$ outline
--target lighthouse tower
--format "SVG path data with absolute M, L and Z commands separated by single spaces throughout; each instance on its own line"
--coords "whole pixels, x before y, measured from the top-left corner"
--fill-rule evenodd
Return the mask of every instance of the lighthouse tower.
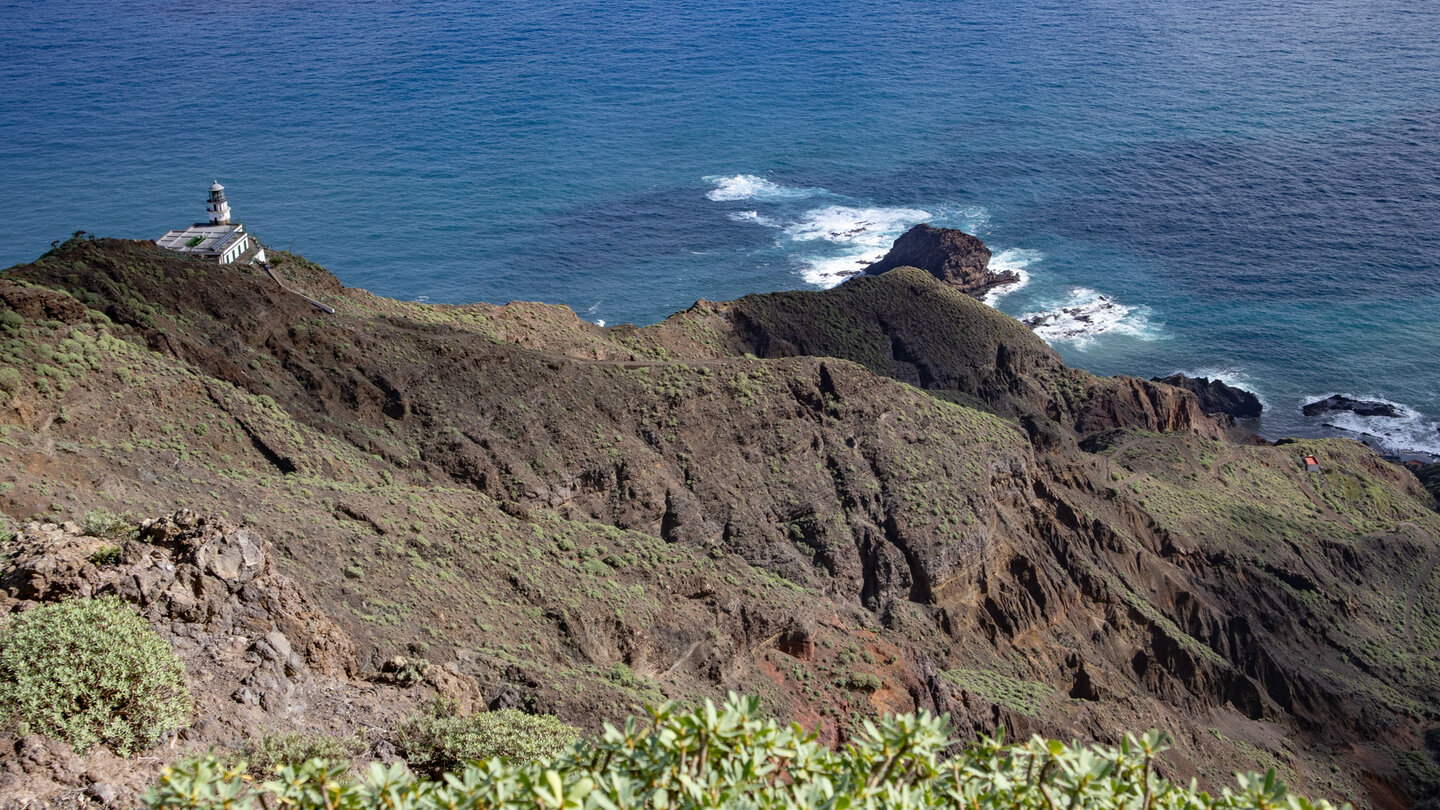
M 224 193 L 224 187 L 215 180 L 209 190 L 207 209 L 210 225 L 230 225 L 230 207 Z
M 262 245 L 247 231 L 242 223 L 231 221 L 231 210 L 222 185 L 216 181 L 210 186 L 207 205 L 208 223 L 197 223 L 188 228 L 170 231 L 156 241 L 159 246 L 180 253 L 215 261 L 222 265 L 238 263 L 266 262 L 266 255 Z

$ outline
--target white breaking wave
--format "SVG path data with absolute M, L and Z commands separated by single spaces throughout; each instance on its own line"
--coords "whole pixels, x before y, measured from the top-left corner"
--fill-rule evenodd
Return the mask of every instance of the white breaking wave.
M 822 192 L 822 189 L 799 188 L 780 185 L 760 176 L 744 174 L 729 176 L 707 176 L 702 178 L 716 187 L 705 195 L 711 201 L 758 200 L 792 200 L 806 198 Z
M 889 248 L 895 237 L 913 225 L 930 218 L 931 214 L 923 210 L 904 208 L 862 208 L 838 205 L 832 205 L 806 212 L 797 222 L 785 227 L 785 232 L 795 241 L 823 240 L 841 244 Z
M 1030 282 L 1030 275 L 1026 269 L 1031 263 L 1040 261 L 1044 257 L 1039 251 L 1016 248 L 1010 248 L 993 255 L 988 265 L 991 272 L 997 273 L 1012 272 L 1019 276 L 1018 281 L 992 288 L 984 295 L 982 302 L 994 308 L 999 298 L 1025 287 Z
M 1099 335 L 1112 334 L 1126 335 L 1144 340 L 1153 340 L 1159 337 L 1157 328 L 1149 322 L 1149 308 L 1123 305 L 1103 294 L 1089 288 L 1078 288 L 1072 291 L 1068 299 L 1051 309 L 1026 313 L 1018 319 L 1032 327 L 1036 334 L 1049 343 L 1064 341 L 1072 343 L 1077 349 L 1086 349 Z
M 732 220 L 742 222 L 749 222 L 768 227 L 782 228 L 782 224 L 753 210 L 732 212 L 728 217 Z
M 1422 453 L 1440 457 L 1440 422 L 1429 419 L 1412 407 L 1377 396 L 1366 395 L 1360 396 L 1341 392 L 1340 395 L 1351 399 L 1386 403 L 1401 413 L 1398 417 L 1364 416 L 1347 411 L 1328 411 L 1306 419 L 1371 440 L 1385 450 L 1396 453 Z M 1300 406 L 1328 397 L 1335 392 L 1302 398 Z
M 730 176 L 708 176 L 703 179 L 715 187 L 705 196 L 712 201 L 750 201 L 773 204 L 772 209 L 731 211 L 728 218 L 782 231 L 783 237 L 776 243 L 802 265 L 801 274 L 807 284 L 829 289 L 862 271 L 865 267 L 883 257 L 897 237 L 916 224 L 936 219 L 938 215 L 917 208 L 846 205 L 854 200 L 821 188 L 799 188 L 780 185 L 757 175 L 743 174 Z M 956 223 L 967 232 L 977 233 L 989 225 L 989 212 L 979 205 L 941 212 L 939 220 Z M 1022 274 L 1022 281 L 999 292 L 1017 289 L 1028 277 L 1021 268 L 1039 256 L 1027 251 L 1005 251 L 991 261 L 997 270 L 1013 269 Z M 804 200 L 824 196 L 839 203 L 803 209 Z
M 861 272 L 867 266 L 883 257 L 897 237 L 913 225 L 929 218 L 929 213 L 918 209 L 898 208 L 861 208 L 835 205 L 807 211 L 799 221 L 783 229 L 794 242 L 821 241 L 846 247 L 842 255 L 821 255 L 805 257 L 806 269 L 801 273 L 807 283 L 826 288 L 832 287 Z
M 785 234 L 794 242 L 820 241 L 845 247 L 840 255 L 813 255 L 802 258 L 807 267 L 801 273 L 807 283 L 825 288 L 832 287 L 861 272 L 867 266 L 883 257 L 897 237 L 913 225 L 928 219 L 932 216 L 924 210 L 904 208 L 867 208 L 833 205 L 805 212 L 798 221 L 783 228 Z
M 825 288 L 832 287 L 857 274 L 886 253 L 895 239 L 908 228 L 931 217 L 929 212 L 917 209 L 830 205 L 804 211 L 788 219 L 764 215 L 754 210 L 735 211 L 729 215 L 732 220 L 751 223 L 780 230 L 791 244 L 821 243 L 824 247 L 819 251 L 811 250 L 796 257 L 805 265 L 801 275 L 808 284 Z
M 806 283 L 827 289 L 836 286 L 849 278 L 859 274 L 867 267 L 883 255 L 882 250 L 878 255 L 871 252 L 856 253 L 835 257 L 806 259 L 802 276 Z

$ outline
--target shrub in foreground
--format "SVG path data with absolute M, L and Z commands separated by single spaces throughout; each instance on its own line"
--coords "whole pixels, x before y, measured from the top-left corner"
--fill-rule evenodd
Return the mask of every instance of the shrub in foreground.
M 369 746 L 359 736 L 304 733 L 272 732 L 246 742 L 236 753 L 235 760 L 246 764 L 249 774 L 256 777 L 269 777 L 281 766 L 299 766 L 315 758 L 348 769 L 351 760 L 364 754 Z
M 102 741 L 125 755 L 149 746 L 164 733 L 186 725 L 192 706 L 182 664 L 170 646 L 120 598 L 108 597 L 96 599 L 74 599 L 44 606 L 13 616 L 0 632 L 0 712 L 10 715 L 24 733 L 37 733 L 66 741 L 80 753 Z
M 938 754 L 947 744 L 945 720 L 924 714 L 896 716 L 865 725 L 854 741 L 839 750 L 827 750 L 799 728 L 758 719 L 758 700 L 734 696 L 721 710 L 710 704 L 686 713 L 668 704 L 549 759 L 521 762 L 493 759 L 435 781 L 413 778 L 400 766 L 373 765 L 362 780 L 349 780 L 344 769 L 319 760 L 280 769 L 275 779 L 255 790 L 240 767 L 226 767 L 210 757 L 169 768 L 143 799 L 150 808 L 205 810 L 254 810 L 258 792 L 268 793 L 265 807 L 301 810 L 418 810 L 429 808 L 592 810 L 717 808 L 866 810 L 1054 810 L 1079 808 L 1106 810 L 1329 810 L 1331 804 L 1290 796 L 1272 774 L 1241 776 L 1239 789 L 1213 796 L 1157 778 L 1151 765 L 1163 746 L 1159 733 L 1127 738 L 1118 748 L 1067 745 L 1038 738 L 1010 747 L 985 739 L 964 754 L 941 762 Z
M 552 757 L 573 745 L 581 736 L 580 730 L 548 715 L 531 715 L 515 710 L 504 710 L 461 716 L 452 704 L 437 702 L 427 714 L 414 718 L 400 727 L 397 741 L 408 763 L 417 770 L 434 775 L 458 769 L 469 763 L 499 758 L 520 762 Z

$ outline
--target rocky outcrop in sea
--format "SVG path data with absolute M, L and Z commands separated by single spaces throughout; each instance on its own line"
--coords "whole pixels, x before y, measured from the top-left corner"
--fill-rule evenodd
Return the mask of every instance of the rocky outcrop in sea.
M 1330 412 L 1350 412 L 1359 416 L 1399 418 L 1404 415 L 1394 404 L 1380 401 L 1354 399 L 1340 394 L 1335 394 L 1320 400 L 1308 403 L 1301 408 L 1305 416 L 1318 416 Z
M 969 294 L 977 297 L 994 287 L 1019 281 L 1020 275 L 1012 271 L 996 273 L 989 270 L 990 250 L 980 239 L 957 229 L 938 228 L 922 223 L 913 227 L 897 239 L 888 253 L 878 261 L 865 268 L 862 275 L 878 275 L 898 267 L 911 266 L 926 270 L 940 280 Z

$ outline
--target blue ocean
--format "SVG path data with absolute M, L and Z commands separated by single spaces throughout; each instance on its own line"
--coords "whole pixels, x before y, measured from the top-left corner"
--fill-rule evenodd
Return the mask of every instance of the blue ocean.
M 1005 313 L 1042 319 L 1039 331 L 1069 362 L 1098 373 L 1217 375 L 1261 394 L 1265 436 L 1334 433 L 1300 413 L 1301 403 L 1336 392 L 1402 404 L 1404 417 L 1323 419 L 1395 450 L 1440 452 L 1440 5 L 1397 0 L 1236 1 L 1018 0 L 1012 3 L 831 0 L 604 2 L 252 0 L 207 4 L 154 0 L 27 0 L 0 3 L 0 267 L 31 259 L 74 230 L 149 239 L 202 218 L 211 179 L 224 183 L 236 216 L 270 246 L 297 251 L 377 294 L 437 302 L 536 300 L 567 304 L 590 321 L 652 323 L 698 299 L 839 284 L 917 221 L 960 227 L 979 235 L 1025 282 L 989 299 Z

